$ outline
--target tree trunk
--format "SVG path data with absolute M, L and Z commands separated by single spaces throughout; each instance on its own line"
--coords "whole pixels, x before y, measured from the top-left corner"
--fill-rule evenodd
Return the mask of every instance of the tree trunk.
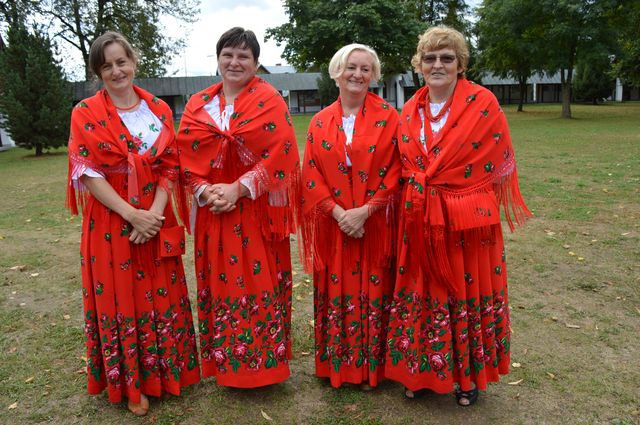
M 519 78 L 519 82 L 520 96 L 517 112 L 523 112 L 523 106 L 526 94 L 526 78 Z
M 562 80 L 562 118 L 568 119 L 572 118 L 570 105 L 571 97 L 571 90 L 572 74 L 573 68 L 567 69 L 567 74 L 566 79 L 564 75 L 564 70 L 561 70 Z
M 43 146 L 41 143 L 37 143 L 36 145 L 35 143 L 35 156 L 38 157 L 42 155 L 43 153 Z

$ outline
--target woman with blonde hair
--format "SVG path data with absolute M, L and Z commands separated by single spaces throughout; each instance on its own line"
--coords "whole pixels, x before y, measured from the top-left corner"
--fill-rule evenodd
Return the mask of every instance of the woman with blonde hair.
M 339 49 L 330 62 L 329 72 L 339 88 L 339 99 L 314 116 L 310 122 L 303 164 L 302 240 L 301 245 L 306 270 L 314 274 L 315 346 L 316 374 L 321 377 L 329 377 L 332 386 L 339 387 L 344 383 L 361 384 L 363 388 L 375 387 L 384 376 L 385 345 L 388 309 L 393 281 L 393 257 L 395 234 L 393 214 L 395 196 L 399 188 L 400 170 L 396 136 L 398 117 L 396 110 L 384 100 L 368 90 L 370 83 L 380 78 L 380 64 L 375 50 L 360 44 L 351 44 Z
M 398 266 L 393 301 L 390 312 L 386 375 L 404 384 L 407 397 L 414 398 L 429 390 L 441 393 L 455 392 L 458 405 L 472 405 L 478 399 L 478 391 L 508 372 L 510 356 L 510 333 L 506 266 L 500 216 L 501 206 L 511 230 L 531 215 L 520 194 L 513 150 L 505 115 L 492 92 L 464 78 L 469 56 L 464 36 L 452 28 L 440 26 L 428 29 L 420 38 L 412 64 L 423 76 L 426 84 L 404 106 L 400 118 L 399 141 L 403 177 L 407 180 L 403 188 L 399 224 Z

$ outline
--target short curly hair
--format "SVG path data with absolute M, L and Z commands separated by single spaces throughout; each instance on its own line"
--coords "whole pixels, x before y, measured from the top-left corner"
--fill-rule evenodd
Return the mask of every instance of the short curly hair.
M 467 68 L 469 60 L 469 49 L 466 41 L 462 33 L 450 27 L 443 25 L 431 27 L 420 36 L 415 55 L 412 58 L 411 63 L 417 73 L 421 73 L 421 67 L 422 55 L 428 52 L 435 51 L 447 48 L 452 49 L 455 53 L 460 69 L 459 76 L 463 76 Z

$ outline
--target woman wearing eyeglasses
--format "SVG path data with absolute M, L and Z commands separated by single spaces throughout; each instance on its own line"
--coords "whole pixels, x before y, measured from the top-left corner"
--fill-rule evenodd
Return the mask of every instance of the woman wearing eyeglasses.
M 500 220 L 501 205 L 511 230 L 531 215 L 520 195 L 512 145 L 505 116 L 494 95 L 486 89 L 467 80 L 464 75 L 470 55 L 463 35 L 454 29 L 439 26 L 430 28 L 420 38 L 412 64 L 423 75 L 426 84 L 406 103 L 401 114 L 398 142 L 406 182 L 403 189 L 400 216 L 396 282 L 389 323 L 386 377 L 403 383 L 407 398 L 415 398 L 431 390 L 438 393 L 454 392 L 458 405 L 469 406 L 478 399 L 478 391 L 508 372 L 510 356 L 510 332 L 505 255 Z

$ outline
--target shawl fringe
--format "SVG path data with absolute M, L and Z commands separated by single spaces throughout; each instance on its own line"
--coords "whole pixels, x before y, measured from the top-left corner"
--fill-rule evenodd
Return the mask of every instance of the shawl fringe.
M 328 204 L 335 205 L 335 203 L 330 197 L 319 203 L 300 218 L 298 240 L 300 259 L 306 273 L 310 274 L 315 270 L 321 270 L 326 267 L 331 257 L 335 256 L 339 246 L 343 246 L 342 252 L 344 261 L 348 263 L 358 258 L 371 264 L 382 265 L 388 265 L 390 260 L 395 255 L 396 217 L 395 210 L 398 197 L 395 193 L 384 200 L 380 199 L 376 200 L 373 214 L 368 218 L 364 226 L 365 232 L 363 238 L 357 239 L 349 237 L 342 232 L 331 214 L 331 209 L 326 208 Z

